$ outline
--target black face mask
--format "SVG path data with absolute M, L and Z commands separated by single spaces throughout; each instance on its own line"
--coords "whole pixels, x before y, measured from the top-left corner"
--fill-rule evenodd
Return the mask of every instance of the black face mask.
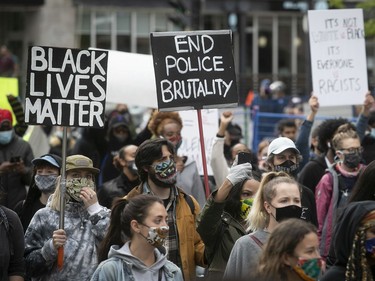
M 138 170 L 135 164 L 135 163 L 134 159 L 133 161 L 128 161 L 127 163 L 127 167 L 129 171 L 132 175 L 138 175 Z
M 275 172 L 284 172 L 294 177 L 296 177 L 298 173 L 299 169 L 299 164 L 295 163 L 294 162 L 290 160 L 287 160 L 282 163 L 283 164 L 277 165 L 275 165 L 274 168 Z
M 360 163 L 362 159 L 362 154 L 360 153 L 351 153 L 349 154 L 344 154 L 344 159 L 343 163 L 348 167 L 352 169 L 357 168 Z
M 280 223 L 282 221 L 286 219 L 295 218 L 301 219 L 302 212 L 302 208 L 296 205 L 290 205 L 285 207 L 277 208 L 271 205 L 273 207 L 276 209 L 276 217 L 274 217 L 276 221 Z

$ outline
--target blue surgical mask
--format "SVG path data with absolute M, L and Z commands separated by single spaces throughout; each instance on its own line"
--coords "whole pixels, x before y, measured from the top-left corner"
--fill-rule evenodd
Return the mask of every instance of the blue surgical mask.
M 0 144 L 3 145 L 9 144 L 12 139 L 12 136 L 13 130 L 8 130 L 10 131 L 4 131 L 0 132 Z
M 372 128 L 370 134 L 372 138 L 375 138 L 375 128 Z

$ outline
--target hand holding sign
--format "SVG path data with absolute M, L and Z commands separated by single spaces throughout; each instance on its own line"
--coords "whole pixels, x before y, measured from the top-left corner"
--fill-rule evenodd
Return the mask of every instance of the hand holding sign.
M 366 55 L 363 20 L 363 13 L 361 9 L 341 9 L 339 10 L 316 10 L 308 12 L 311 58 L 311 63 L 313 82 L 313 88 L 314 94 L 318 97 L 321 106 L 351 105 L 356 104 L 367 90 L 368 86 L 367 78 Z

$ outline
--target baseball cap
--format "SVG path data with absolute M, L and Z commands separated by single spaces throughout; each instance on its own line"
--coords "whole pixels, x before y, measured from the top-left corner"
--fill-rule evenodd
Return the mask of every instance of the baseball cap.
M 85 156 L 81 155 L 71 155 L 66 158 L 66 171 L 78 170 L 86 170 L 92 172 L 96 174 L 100 172 L 100 170 L 94 167 L 93 168 L 93 163 L 91 159 Z
M 12 114 L 9 110 L 5 109 L 0 109 L 0 130 L 4 129 L 8 130 L 12 128 L 12 123 L 13 121 Z
M 272 154 L 276 154 L 276 155 L 288 149 L 293 149 L 299 154 L 300 154 L 299 150 L 296 147 L 294 142 L 290 139 L 286 137 L 281 137 L 274 139 L 270 144 L 268 148 L 267 157 L 271 155 Z
M 108 126 L 110 129 L 120 127 L 118 126 L 122 126 L 128 129 L 129 126 L 127 121 L 124 116 L 117 114 L 119 115 L 115 115 L 109 120 L 109 124 Z
M 61 168 L 62 158 L 54 154 L 46 154 L 34 159 L 30 162 L 35 166 L 48 162 L 46 163 L 49 164 L 55 167 L 60 169 Z

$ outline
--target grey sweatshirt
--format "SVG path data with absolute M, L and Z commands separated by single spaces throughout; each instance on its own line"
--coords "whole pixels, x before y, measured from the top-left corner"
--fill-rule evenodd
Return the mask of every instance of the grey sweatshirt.
M 231 252 L 225 271 L 224 276 L 224 280 L 248 280 L 256 271 L 257 266 L 258 262 L 262 249 L 249 235 L 244 235 L 236 241 Z M 269 233 L 263 230 L 258 230 L 252 234 L 263 244 L 265 244 L 269 236 Z
M 162 281 L 183 281 L 181 270 L 173 263 L 167 260 L 166 256 L 162 254 L 156 248 L 154 252 L 156 259 L 155 263 L 149 267 L 144 264 L 140 259 L 132 255 L 129 248 L 130 242 L 128 242 L 121 247 L 112 245 L 108 255 L 108 260 L 103 261 L 98 267 L 91 279 L 91 281 L 111 281 L 122 280 L 120 281 L 134 280 L 138 281 L 145 280 L 151 281 L 154 280 L 158 280 L 160 270 L 160 272 Z

